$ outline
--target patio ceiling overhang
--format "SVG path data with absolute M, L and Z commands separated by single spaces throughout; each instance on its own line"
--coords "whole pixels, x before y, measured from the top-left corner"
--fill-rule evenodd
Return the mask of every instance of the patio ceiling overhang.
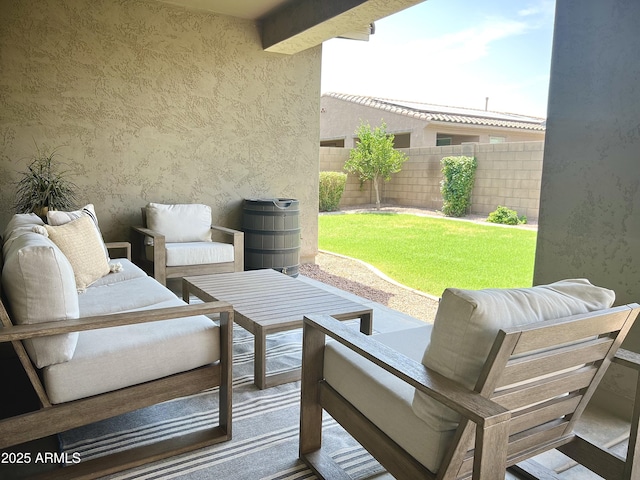
M 318 45 L 331 38 L 342 37 L 366 40 L 370 32 L 370 25 L 380 19 L 419 3 L 425 0 L 159 0 L 167 3 L 200 10 L 254 20 L 258 22 L 261 28 L 262 47 L 267 51 L 284 54 L 294 54 Z

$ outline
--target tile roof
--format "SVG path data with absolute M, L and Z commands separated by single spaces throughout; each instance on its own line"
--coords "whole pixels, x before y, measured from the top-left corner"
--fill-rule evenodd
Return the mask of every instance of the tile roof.
M 428 104 L 424 103 L 345 94 L 330 92 L 322 95 L 362 105 L 422 120 L 453 123 L 511 128 L 541 131 L 545 131 L 547 121 L 543 118 L 515 114 Z

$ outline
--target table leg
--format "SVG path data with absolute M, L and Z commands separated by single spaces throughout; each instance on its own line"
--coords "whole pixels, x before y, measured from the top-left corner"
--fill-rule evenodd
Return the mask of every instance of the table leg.
M 258 328 L 254 334 L 254 382 L 259 389 L 263 389 L 267 388 L 266 381 L 266 333 L 262 328 Z
M 367 335 L 372 335 L 373 331 L 373 317 L 372 312 L 368 312 L 370 313 L 365 313 L 361 315 L 360 320 L 360 332 Z

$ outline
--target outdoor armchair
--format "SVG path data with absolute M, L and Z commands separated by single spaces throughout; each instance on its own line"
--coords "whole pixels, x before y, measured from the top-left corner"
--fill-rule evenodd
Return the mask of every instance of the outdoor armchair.
M 397 479 L 438 478 L 504 479 L 505 469 L 555 447 L 606 478 L 633 478 L 637 428 L 632 430 L 627 461 L 589 444 L 572 430 L 640 310 L 637 304 L 612 308 L 613 293 L 577 279 L 529 289 L 469 291 L 449 289 L 444 293 L 434 325 L 366 337 L 328 316 L 305 317 L 304 325 L 300 447 L 300 456 L 321 479 L 348 478 L 322 446 L 322 410 L 326 411 Z M 336 341 L 324 342 L 327 336 Z
M 244 233 L 233 229 L 211 225 L 211 209 L 208 205 L 194 204 L 182 204 L 170 205 L 150 203 L 142 209 L 143 225 L 131 227 L 132 241 L 132 255 L 135 263 L 143 268 L 157 280 L 164 285 L 167 279 L 195 275 L 244 271 Z M 212 233 L 218 233 L 223 241 L 212 241 Z

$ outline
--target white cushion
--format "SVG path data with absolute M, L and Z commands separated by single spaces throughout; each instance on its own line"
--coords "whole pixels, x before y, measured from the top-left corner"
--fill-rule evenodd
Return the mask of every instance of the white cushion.
M 2 272 L 2 283 L 12 311 L 12 318 L 16 324 L 30 324 L 78 318 L 79 314 L 78 297 L 73 269 L 67 259 L 56 245 L 43 235 L 31 232 L 26 232 L 14 238 L 5 252 L 4 265 Z M 26 349 L 35 365 L 40 368 L 49 365 L 67 361 L 72 358 L 79 333 L 74 333 L 38 338 L 24 341 Z
M 15 214 L 8 223 L 3 234 L 3 255 L 7 257 L 7 252 L 13 240 L 23 234 L 33 232 L 33 226 L 43 226 L 44 223 L 40 217 L 33 213 L 28 214 Z
M 336 342 L 331 340 L 326 346 L 324 361 L 324 375 L 328 383 L 371 421 L 431 471 L 436 473 L 444 454 L 454 435 L 453 431 L 436 431 L 413 413 L 412 404 L 415 391 L 413 387 Z M 431 333 L 432 325 L 376 335 L 371 337 L 416 361 L 420 362 Z
M 211 264 L 227 262 L 234 262 L 234 250 L 233 245 L 227 243 L 213 242 L 186 242 L 184 243 L 166 243 L 166 266 L 173 266 Z
M 47 224 L 54 226 L 58 226 L 63 225 L 79 218 L 82 216 L 86 216 L 90 218 L 94 225 L 96 233 L 100 242 L 103 246 L 106 258 L 109 260 L 108 250 L 104 244 L 103 236 L 99 227 L 98 221 L 94 206 L 93 204 L 88 204 L 81 209 L 74 211 L 65 211 L 49 210 L 47 213 Z
M 169 205 L 153 203 L 149 203 L 146 207 L 146 225 L 148 229 L 164 234 L 166 243 L 179 242 L 211 241 L 211 209 L 209 206 L 200 204 L 181 204 Z
M 84 291 L 89 285 L 110 272 L 109 264 L 104 254 L 104 246 L 96 234 L 95 226 L 90 218 L 85 215 L 75 220 L 59 226 L 45 225 L 49 237 L 62 251 L 72 265 L 78 291 Z
M 109 274 L 99 279 L 90 286 L 93 287 L 114 284 L 141 277 L 147 277 L 147 274 L 139 267 L 126 258 L 113 259 L 113 263 L 118 263 L 122 266 L 118 271 L 109 273 Z
M 444 292 L 438 309 L 430 342 L 424 353 L 422 364 L 473 390 L 499 329 L 507 328 L 609 308 L 616 297 L 613 291 L 595 286 L 582 278 L 557 282 L 549 285 L 518 289 L 502 289 L 470 290 L 448 289 Z M 444 431 L 456 429 L 459 418 L 456 413 L 420 392 L 416 392 L 413 403 L 414 412 L 435 430 Z
M 147 275 L 120 282 L 104 283 L 95 283 L 79 296 L 79 309 L 81 317 L 102 315 L 138 309 L 146 307 L 176 298 L 175 294 Z
M 44 386 L 52 403 L 60 403 L 111 391 L 178 373 L 216 362 L 220 359 L 219 328 L 206 316 L 184 318 L 81 332 L 73 359 L 63 364 L 49 366 L 43 370 Z M 185 304 L 174 296 L 173 299 L 151 307 L 156 308 Z

